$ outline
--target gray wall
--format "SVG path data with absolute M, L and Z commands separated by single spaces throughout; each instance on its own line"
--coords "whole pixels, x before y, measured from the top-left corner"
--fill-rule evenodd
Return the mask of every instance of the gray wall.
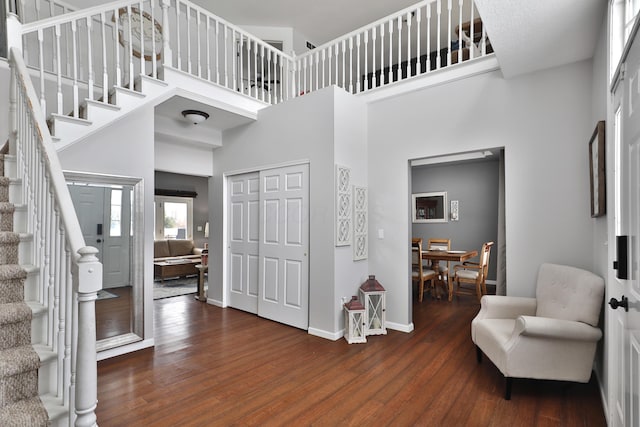
M 484 242 L 493 241 L 497 244 L 498 206 L 499 171 L 499 161 L 497 160 L 441 165 L 428 165 L 413 167 L 411 185 L 413 193 L 440 191 L 447 191 L 447 214 L 449 210 L 451 200 L 459 200 L 459 220 L 442 223 L 412 223 L 412 237 L 423 237 L 425 245 L 429 238 L 450 238 L 452 250 L 479 250 Z M 488 280 L 496 280 L 496 266 L 497 246 L 493 246 L 491 253 Z
M 157 171 L 155 173 L 155 189 L 190 191 L 198 193 L 194 199 L 193 204 L 193 239 L 196 247 L 203 247 L 206 241 L 204 237 L 204 226 L 209 217 L 208 194 L 208 178 Z M 198 226 L 202 227 L 201 231 L 196 230 Z

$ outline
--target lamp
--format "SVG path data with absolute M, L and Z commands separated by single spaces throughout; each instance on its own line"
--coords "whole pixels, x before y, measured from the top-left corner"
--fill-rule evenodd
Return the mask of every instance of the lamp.
M 186 110 L 182 111 L 182 113 L 183 117 L 195 125 L 201 123 L 209 118 L 209 114 L 205 112 L 197 110 Z

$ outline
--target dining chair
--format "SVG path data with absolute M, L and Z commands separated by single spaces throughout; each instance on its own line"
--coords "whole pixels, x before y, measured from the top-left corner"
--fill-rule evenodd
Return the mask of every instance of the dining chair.
M 430 238 L 427 242 L 427 250 L 433 250 L 450 251 L 451 247 L 451 243 L 450 239 L 440 238 Z M 446 290 L 449 286 L 448 284 L 449 278 L 450 262 L 448 261 L 445 263 L 441 261 L 438 264 L 438 271 L 439 279 L 444 283 Z M 426 265 L 425 268 L 433 269 L 432 262 L 426 261 Z
M 437 275 L 433 270 L 424 268 L 422 260 L 422 238 L 412 238 L 412 244 L 411 248 L 412 252 L 412 282 L 419 282 L 418 296 L 419 302 L 422 302 L 423 298 L 425 282 L 429 282 L 432 290 L 434 286 L 434 281 Z
M 461 265 L 454 266 L 453 279 L 449 286 L 449 300 L 451 300 L 454 292 L 454 282 L 455 284 L 455 295 L 468 294 L 474 294 L 474 289 L 462 288 L 461 283 L 473 284 L 475 288 L 475 294 L 479 302 L 481 297 L 487 293 L 486 288 L 486 277 L 488 272 L 488 268 L 491 249 L 495 242 L 485 242 L 482 246 L 479 256 L 479 262 L 466 261 Z

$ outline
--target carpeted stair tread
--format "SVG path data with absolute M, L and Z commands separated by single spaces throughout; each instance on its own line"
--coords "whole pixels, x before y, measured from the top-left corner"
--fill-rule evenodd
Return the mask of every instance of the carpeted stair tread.
M 13 347 L 28 345 L 31 341 L 31 328 L 32 310 L 25 302 L 13 302 L 0 305 L 0 350 L 4 351 Z
M 27 271 L 18 264 L 5 264 L 0 266 L 0 287 L 2 281 L 6 280 L 19 279 L 25 279 L 27 276 Z
M 8 405 L 0 409 L 0 426 L 7 427 L 44 427 L 49 425 L 48 415 L 42 402 L 39 397 L 34 397 L 29 399 L 25 399 Z
M 7 202 L 0 202 L 0 231 L 13 231 L 13 219 L 15 211 L 15 207 L 14 204 Z
M 12 376 L 26 372 L 39 369 L 40 365 L 40 360 L 38 355 L 31 345 L 24 345 L 24 346 L 7 349 L 0 351 L 0 381 L 6 377 Z
M 0 304 L 14 303 L 24 301 L 24 285 L 27 275 L 27 271 L 17 264 L 6 264 L 4 265 L 0 265 Z
M 32 316 L 31 310 L 27 304 L 23 302 L 14 302 L 0 305 L 0 326 L 2 326 L 13 323 L 17 323 L 26 320 L 30 321 Z

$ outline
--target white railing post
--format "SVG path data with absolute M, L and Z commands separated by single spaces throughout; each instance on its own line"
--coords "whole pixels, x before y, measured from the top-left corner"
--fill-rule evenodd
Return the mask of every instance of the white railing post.
M 162 11 L 163 31 L 162 29 L 163 37 L 163 51 L 162 55 L 163 61 L 163 65 L 168 66 L 172 66 L 172 52 L 171 48 L 170 43 L 169 16 L 168 10 L 170 6 L 171 0 L 162 0 L 162 6 L 161 4 Z
M 7 16 L 6 23 L 7 27 L 6 30 L 8 50 L 9 52 L 13 48 L 19 49 L 22 53 L 23 49 L 22 42 L 22 24 L 17 14 L 7 11 Z
M 97 405 L 97 369 L 95 301 L 97 297 L 97 292 L 102 288 L 102 265 L 96 256 L 98 250 L 93 247 L 84 247 L 77 252 L 80 256 L 77 262 L 76 282 L 78 298 L 78 322 L 76 358 L 76 372 L 75 409 L 76 417 L 75 426 L 82 427 L 97 426 L 97 420 L 95 412 Z

